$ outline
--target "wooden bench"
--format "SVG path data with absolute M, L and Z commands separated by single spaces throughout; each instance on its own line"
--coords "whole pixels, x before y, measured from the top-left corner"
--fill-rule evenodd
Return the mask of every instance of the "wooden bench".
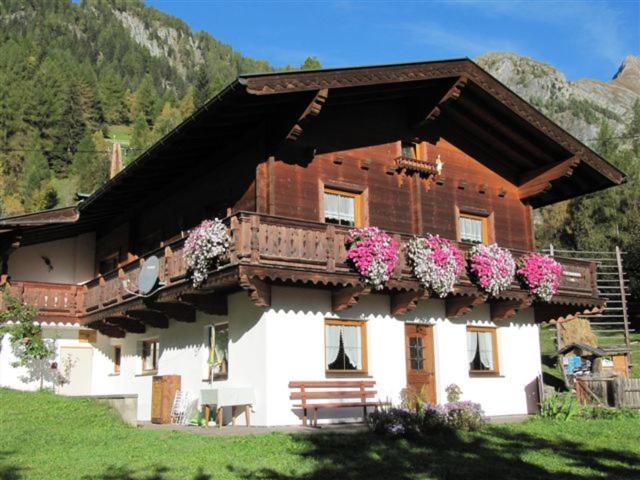
M 302 421 L 304 426 L 307 426 L 308 416 L 308 410 L 312 410 L 312 415 L 313 426 L 317 427 L 317 413 L 319 409 L 350 408 L 363 407 L 363 416 L 366 420 L 367 407 L 377 407 L 383 404 L 379 401 L 369 400 L 376 395 L 377 391 L 372 389 L 376 381 L 338 381 L 330 380 L 328 381 L 293 381 L 289 382 L 289 388 L 300 390 L 291 393 L 290 398 L 301 402 L 293 406 L 302 409 L 303 413 Z M 323 402 L 309 403 L 309 400 L 326 400 Z M 350 402 L 349 399 L 357 399 Z M 337 400 L 347 400 L 342 402 Z

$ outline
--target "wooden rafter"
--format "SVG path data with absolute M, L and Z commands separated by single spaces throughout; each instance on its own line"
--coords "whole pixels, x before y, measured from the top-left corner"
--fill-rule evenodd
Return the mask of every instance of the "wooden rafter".
M 355 305 L 361 296 L 370 293 L 370 288 L 363 285 L 358 285 L 354 286 L 350 286 L 332 290 L 332 311 L 337 312 L 345 310 Z
M 146 324 L 148 326 L 154 328 L 160 328 L 164 329 L 168 328 L 169 320 L 166 314 L 162 312 L 157 310 L 152 310 L 140 308 L 142 309 L 138 309 L 126 310 L 126 315 L 130 317 L 135 318 Z
M 468 81 L 467 76 L 460 76 L 454 84 L 454 85 L 450 87 L 440 100 L 430 109 L 426 115 L 418 120 L 412 127 L 417 130 L 424 129 L 427 125 L 440 116 L 443 106 L 448 102 L 458 100 L 462 92 Z
M 107 317 L 103 320 L 106 324 L 115 326 L 122 329 L 128 333 L 146 333 L 146 327 L 144 323 L 137 319 L 131 317 L 125 316 L 124 312 L 120 312 L 120 315 Z
M 191 323 L 196 322 L 196 310 L 193 306 L 186 303 L 171 301 L 164 302 L 150 301 L 148 300 L 144 303 L 152 310 L 162 311 L 167 317 L 175 319 L 177 321 Z
M 207 293 L 192 293 L 180 295 L 179 300 L 193 306 L 196 310 L 200 310 L 208 314 L 220 315 L 225 316 L 228 314 L 228 308 L 227 295 L 217 292 L 211 292 Z
M 319 115 L 328 96 L 329 91 L 326 87 L 317 91 L 310 103 L 307 106 L 288 133 L 286 137 L 287 141 L 296 141 L 302 134 L 307 124 L 312 120 Z
M 575 156 L 552 165 L 539 168 L 526 173 L 520 177 L 519 196 L 522 201 L 545 192 L 552 188 L 552 182 L 564 178 L 570 177 L 573 173 L 574 169 L 580 164 L 580 159 Z
M 117 326 L 108 323 L 103 320 L 92 322 L 87 325 L 88 327 L 96 330 L 102 334 L 109 337 L 114 338 L 124 338 L 126 334 L 125 330 Z
M 414 310 L 417 306 L 418 301 L 421 299 L 425 299 L 429 298 L 429 294 L 423 290 L 418 290 L 414 291 L 405 291 L 393 293 L 391 294 L 390 303 L 390 310 L 392 315 L 402 315 Z
M 491 302 L 490 307 L 490 313 L 492 322 L 497 322 L 505 320 L 515 315 L 519 310 L 527 308 L 531 305 L 533 300 L 530 296 L 518 299 L 498 299 Z
M 240 285 L 247 290 L 249 297 L 254 304 L 259 307 L 269 307 L 271 304 L 271 285 L 267 283 L 263 280 L 257 277 L 252 277 L 244 275 L 240 280 Z
M 486 294 L 478 292 L 476 293 L 472 293 L 460 295 L 456 295 L 449 297 L 445 300 L 445 313 L 447 318 L 452 319 L 460 317 L 468 313 L 476 306 L 485 303 L 488 297 Z
M 577 316 L 601 313 L 605 307 L 604 301 L 600 304 L 583 305 L 561 304 L 534 304 L 534 317 L 536 322 L 541 323 L 549 322 L 553 323 L 557 322 L 560 323 L 571 320 Z

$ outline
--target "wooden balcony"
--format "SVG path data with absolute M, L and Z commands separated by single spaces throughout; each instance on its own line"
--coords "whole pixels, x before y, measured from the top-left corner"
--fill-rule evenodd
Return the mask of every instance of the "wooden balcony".
M 270 284 L 308 285 L 332 290 L 335 311 L 354 304 L 360 295 L 370 293 L 346 262 L 347 254 L 345 244 L 348 228 L 316 222 L 242 212 L 226 219 L 232 237 L 229 252 L 199 290 L 192 288 L 183 254 L 184 238 L 175 241 L 146 255 L 155 255 L 160 259 L 159 289 L 147 299 L 136 295 L 138 276 L 145 259 L 137 259 L 81 285 L 65 285 L 30 282 L 10 282 L 10 292 L 25 302 L 37 306 L 42 317 L 77 317 L 85 324 L 114 316 L 128 315 L 144 309 L 161 310 L 163 306 L 170 305 L 188 304 L 197 308 L 211 306 L 211 302 L 198 303 L 198 298 L 245 288 L 258 305 L 270 305 Z M 599 296 L 595 281 L 595 263 L 572 259 L 556 258 L 563 264 L 564 272 L 559 291 L 551 303 L 567 306 L 567 312 L 602 306 L 604 302 Z M 447 299 L 447 316 L 459 316 L 480 302 L 490 301 L 496 318 L 506 318 L 519 309 L 531 305 L 531 298 L 516 282 L 497 299 L 488 299 L 470 281 L 464 273 L 457 286 L 455 294 Z M 399 262 L 385 292 L 391 295 L 392 313 L 401 314 L 413 308 L 418 300 L 427 297 L 412 274 L 401 247 Z M 412 236 L 402 234 L 392 234 L 403 246 Z M 527 252 L 512 251 L 516 258 Z M 471 245 L 461 244 L 466 251 Z

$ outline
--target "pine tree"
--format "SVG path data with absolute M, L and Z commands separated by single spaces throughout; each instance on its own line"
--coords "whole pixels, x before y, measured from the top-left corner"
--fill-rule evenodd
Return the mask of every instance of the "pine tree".
M 33 195 L 41 186 L 43 182 L 48 181 L 51 177 L 51 171 L 48 163 L 42 152 L 36 148 L 32 151 L 28 152 L 24 168 L 23 177 L 24 179 L 22 189 L 23 198 L 27 199 Z
M 77 187 L 79 192 L 90 193 L 107 180 L 108 176 L 109 166 L 103 153 L 97 151 L 91 134 L 87 132 L 78 145 L 73 162 L 73 170 L 77 177 Z
M 98 93 L 102 108 L 104 119 L 108 124 L 118 124 L 128 122 L 128 117 L 125 98 L 125 89 L 119 77 L 110 70 L 100 78 L 98 86 Z
M 155 87 L 151 76 L 147 74 L 142 81 L 136 93 L 135 104 L 135 111 L 136 117 L 142 115 L 148 126 L 152 126 L 155 119 L 159 112 L 160 104 L 161 99 L 159 97 Z
M 125 159 L 125 163 L 129 164 L 142 153 L 148 146 L 151 139 L 151 134 L 146 121 L 143 115 L 139 115 L 136 119 L 133 129 L 130 145 L 130 150 Z
M 172 107 L 170 103 L 166 102 L 162 111 L 156 120 L 152 133 L 152 138 L 155 140 L 159 139 L 168 133 L 180 123 L 181 119 L 180 111 L 177 109 Z
M 199 108 L 207 102 L 211 96 L 211 81 L 206 66 L 201 64 L 196 71 L 193 96 L 193 101 L 196 108 Z
M 181 117 L 183 120 L 190 116 L 194 112 L 195 108 L 194 104 L 193 95 L 194 91 L 192 87 L 189 87 L 186 91 L 183 97 L 180 102 L 179 107 Z
M 300 70 L 314 70 L 321 69 L 323 68 L 319 60 L 316 56 L 308 56 L 300 67 Z

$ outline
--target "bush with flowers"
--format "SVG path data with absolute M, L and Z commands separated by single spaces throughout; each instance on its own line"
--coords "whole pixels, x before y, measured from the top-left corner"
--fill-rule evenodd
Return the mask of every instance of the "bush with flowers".
M 562 265 L 549 256 L 539 253 L 531 253 L 524 257 L 519 262 L 518 269 L 516 273 L 518 278 L 525 287 L 539 300 L 547 302 L 556 294 L 562 275 Z
M 446 296 L 453 291 L 455 283 L 464 268 L 464 257 L 462 251 L 451 241 L 429 233 L 426 237 L 414 237 L 407 244 L 407 255 L 414 274 L 425 288 L 429 289 L 441 298 Z
M 469 251 L 469 263 L 470 277 L 481 289 L 494 296 L 496 296 L 501 292 L 509 287 L 514 277 L 516 268 L 515 262 L 509 250 L 500 247 L 496 244 L 484 245 L 486 244 L 477 244 Z
M 346 240 L 348 251 L 348 259 L 366 282 L 376 289 L 382 289 L 384 284 L 390 277 L 398 262 L 398 242 L 387 233 L 375 227 L 364 227 L 350 230 Z
M 187 265 L 192 274 L 193 287 L 198 287 L 206 280 L 208 273 L 216 264 L 222 255 L 226 253 L 228 248 L 230 239 L 226 227 L 222 221 L 216 218 L 212 220 L 205 220 L 191 231 L 185 243 L 184 253 Z

